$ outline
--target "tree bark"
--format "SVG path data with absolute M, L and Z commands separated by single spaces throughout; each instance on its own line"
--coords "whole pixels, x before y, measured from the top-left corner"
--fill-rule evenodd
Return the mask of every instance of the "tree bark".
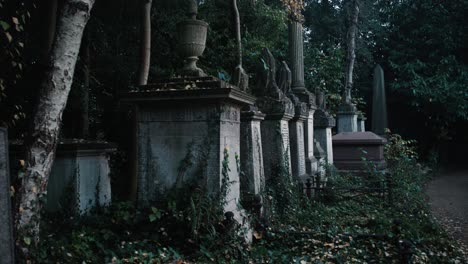
M 87 138 L 89 134 L 89 96 L 90 74 L 90 42 L 89 25 L 88 28 L 84 30 L 80 54 L 81 54 L 80 58 L 82 63 L 82 80 L 80 96 L 80 108 L 79 106 L 80 114 L 80 125 L 81 125 L 79 137 L 83 138 Z
M 95 0 L 65 0 L 58 21 L 58 26 L 48 62 L 49 66 L 41 86 L 37 108 L 32 122 L 31 131 L 26 147 L 26 171 L 21 183 L 19 202 L 17 206 L 16 224 L 17 236 L 17 251 L 21 261 L 25 261 L 30 258 L 29 246 L 39 244 L 40 214 L 42 206 L 42 200 L 46 194 L 48 179 L 55 156 L 62 116 L 68 97 L 73 78 L 75 66 L 81 43 L 83 32 Z
M 140 55 L 140 61 L 138 79 L 138 85 L 146 85 L 148 80 L 149 70 L 150 66 L 151 44 L 151 10 L 152 0 L 141 0 L 142 8 L 141 32 Z
M 358 0 L 353 0 L 351 8 L 350 19 L 349 18 L 350 23 L 347 34 L 347 57 L 346 61 L 345 82 L 345 91 L 344 100 L 349 104 L 351 100 L 351 90 L 353 87 L 353 73 L 355 60 L 356 56 L 355 51 L 356 47 L 355 40 L 358 29 L 358 18 L 360 9 Z
M 242 45 L 241 41 L 240 22 L 240 17 L 237 5 L 237 0 L 232 0 L 233 2 L 233 7 L 235 22 L 235 31 L 237 46 L 237 52 L 238 66 L 241 66 L 242 68 Z

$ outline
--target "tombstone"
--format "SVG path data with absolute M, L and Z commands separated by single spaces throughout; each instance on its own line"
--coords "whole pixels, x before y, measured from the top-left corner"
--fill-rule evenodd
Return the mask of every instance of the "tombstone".
M 336 124 L 335 120 L 326 110 L 326 104 L 325 97 L 323 92 L 319 92 L 317 98 L 317 102 L 318 108 L 315 112 L 314 117 L 314 128 L 315 138 L 317 142 L 321 145 L 326 154 L 326 164 L 333 164 L 333 157 L 332 134 L 332 129 Z
M 384 146 L 387 140 L 373 133 L 373 132 L 367 132 L 344 132 L 333 136 L 334 160 L 334 164 L 337 169 L 341 171 L 345 171 L 360 174 L 367 171 L 369 165 L 373 165 L 378 170 L 382 170 L 386 167 L 384 156 Z
M 357 110 L 355 105 L 351 103 L 347 102 L 343 102 L 345 103 L 340 104 L 338 108 L 337 117 L 337 133 L 348 132 L 357 132 L 358 130 L 357 115 Z
M 0 264 L 6 264 L 15 263 L 14 258 L 14 248 L 13 225 L 10 191 L 10 187 L 8 143 L 8 137 L 6 128 L 0 128 L 0 257 Z
M 257 86 L 253 91 L 257 97 L 256 104 L 259 109 L 266 115 L 264 120 L 261 124 L 262 144 L 264 163 L 264 168 L 266 180 L 272 177 L 273 173 L 278 173 L 280 168 L 285 166 L 288 167 L 289 174 L 291 174 L 291 160 L 289 138 L 289 122 L 294 116 L 294 106 L 290 99 L 280 90 L 276 82 L 276 63 L 274 58 L 268 48 L 262 51 L 263 62 L 267 65 L 266 70 L 263 64 L 258 67 L 257 72 Z
M 48 181 L 46 201 L 44 208 L 50 212 L 56 212 L 65 209 L 71 208 L 78 214 L 86 214 L 93 208 L 97 206 L 105 206 L 111 204 L 111 185 L 109 161 L 109 155 L 117 150 L 115 145 L 104 141 L 100 141 L 77 139 L 63 139 L 58 142 L 56 155 Z M 17 142 L 11 145 L 11 155 L 12 160 L 17 160 L 24 159 L 24 150 L 21 142 Z
M 377 134 L 381 136 L 385 135 L 385 129 L 388 128 L 386 99 L 384 81 L 384 73 L 382 68 L 378 65 L 374 68 L 373 89 L 372 112 L 372 131 Z
M 365 121 L 368 119 L 362 114 L 364 113 L 360 112 L 357 118 L 358 126 L 358 132 L 364 132 L 366 131 L 365 126 Z
M 242 110 L 241 114 L 240 137 L 240 157 L 241 173 L 240 181 L 241 197 L 243 201 L 247 201 L 248 204 L 251 204 L 255 196 L 263 193 L 265 189 L 265 176 L 264 172 L 262 148 L 261 127 L 261 123 L 264 119 L 265 115 L 253 106 L 250 106 Z
M 307 119 L 308 113 L 307 105 L 299 100 L 299 98 L 291 91 L 291 72 L 287 64 L 283 60 L 279 72 L 279 88 L 291 101 L 294 105 L 295 115 L 289 122 L 290 154 L 291 152 L 291 168 L 292 176 L 296 178 L 301 179 L 305 182 L 306 178 L 306 167 L 304 137 L 305 139 L 304 130 L 304 123 Z
M 231 183 L 226 198 L 226 204 L 224 210 L 233 212 L 237 221 L 243 224 L 243 216 L 237 205 L 240 198 L 240 183 L 237 157 L 241 152 L 240 146 L 241 124 L 241 108 L 254 103 L 255 98 L 240 90 L 236 87 L 214 77 L 186 77 L 161 80 L 126 93 L 122 101 L 133 104 L 135 113 L 136 143 L 137 149 L 132 158 L 136 163 L 137 193 L 137 201 L 140 206 L 148 206 L 154 201 L 163 200 L 168 190 L 190 184 L 195 184 L 204 188 L 211 194 L 220 193 L 224 177 Z

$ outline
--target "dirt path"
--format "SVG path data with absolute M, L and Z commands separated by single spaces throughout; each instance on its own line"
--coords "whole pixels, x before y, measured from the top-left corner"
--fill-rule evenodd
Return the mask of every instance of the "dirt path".
M 435 217 L 446 229 L 451 234 L 464 245 L 465 254 L 467 254 L 468 238 L 468 169 L 463 170 L 452 170 L 443 172 L 429 183 L 426 190 L 429 199 L 429 203 Z

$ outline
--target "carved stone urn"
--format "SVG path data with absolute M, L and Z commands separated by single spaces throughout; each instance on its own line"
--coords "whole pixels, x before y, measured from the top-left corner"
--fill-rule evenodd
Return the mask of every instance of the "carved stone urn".
M 193 0 L 189 0 L 190 4 L 188 14 L 189 18 L 181 22 L 177 25 L 178 37 L 179 42 L 178 47 L 179 54 L 184 57 L 185 61 L 182 73 L 187 76 L 195 76 L 199 77 L 206 76 L 202 69 L 198 68 L 196 64 L 199 56 L 201 56 L 206 46 L 206 42 L 208 23 L 196 19 L 198 12 L 197 3 Z

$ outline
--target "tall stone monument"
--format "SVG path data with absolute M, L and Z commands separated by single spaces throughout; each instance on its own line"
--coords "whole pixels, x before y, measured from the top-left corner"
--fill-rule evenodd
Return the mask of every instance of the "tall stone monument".
M 291 87 L 294 94 L 300 101 L 306 104 L 308 113 L 303 121 L 304 133 L 303 145 L 304 152 L 306 173 L 310 175 L 314 174 L 317 167 L 317 161 L 314 155 L 314 113 L 316 109 L 315 99 L 315 95 L 307 90 L 305 86 L 304 73 L 303 30 L 303 18 L 300 14 L 300 10 L 297 10 L 290 15 L 290 20 L 288 25 L 289 39 L 289 58 L 292 78 Z
M 257 74 L 258 82 L 257 86 L 253 91 L 257 97 L 256 104 L 261 111 L 266 114 L 265 119 L 261 124 L 262 144 L 264 163 L 265 176 L 267 180 L 283 166 L 288 167 L 289 175 L 291 172 L 291 162 L 289 132 L 289 122 L 294 116 L 294 106 L 290 99 L 279 89 L 276 80 L 276 62 L 272 54 L 268 49 L 263 49 L 262 54 L 263 63 L 257 68 Z M 267 67 L 262 64 L 265 63 Z
M 7 130 L 0 127 L 0 264 L 6 264 L 15 263 L 14 258 L 14 248 L 13 225 L 10 192 L 10 184 L 8 144 Z
M 160 80 L 126 93 L 123 100 L 134 105 L 135 121 L 134 120 L 136 149 L 134 155 L 137 183 L 137 202 L 142 206 L 149 206 L 151 202 L 164 199 L 169 189 L 180 187 L 188 184 L 195 185 L 213 195 L 224 195 L 224 211 L 233 213 L 236 220 L 243 225 L 245 221 L 243 212 L 238 206 L 240 198 L 240 177 L 239 164 L 241 124 L 241 108 L 253 104 L 256 99 L 236 87 L 214 77 L 208 76 L 198 67 L 193 67 L 194 58 L 201 55 L 205 47 L 207 23 L 196 19 L 196 5 L 192 5 L 189 11 L 190 18 L 179 25 L 180 45 L 179 49 L 188 61 L 182 72 L 183 77 Z
M 388 128 L 386 98 L 384 80 L 384 74 L 383 70 L 380 65 L 377 65 L 374 70 L 373 85 L 372 115 L 372 131 L 377 134 L 381 136 L 385 135 L 385 129 Z
M 294 105 L 295 115 L 289 122 L 290 151 L 291 155 L 291 170 L 294 177 L 304 180 L 306 180 L 306 167 L 304 139 L 305 139 L 304 130 L 304 121 L 306 121 L 308 117 L 308 109 L 306 104 L 300 101 L 298 97 L 291 91 L 291 72 L 287 64 L 283 60 L 279 72 L 279 88 L 291 101 Z

